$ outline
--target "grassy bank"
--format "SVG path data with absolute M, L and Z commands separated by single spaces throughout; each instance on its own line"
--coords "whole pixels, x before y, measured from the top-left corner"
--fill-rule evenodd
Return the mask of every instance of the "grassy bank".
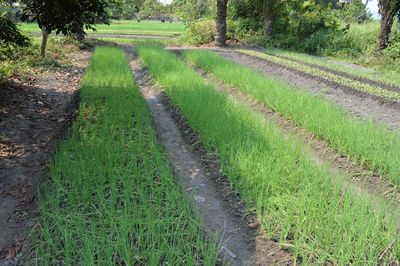
M 167 21 L 168 22 L 163 23 L 159 21 L 149 21 L 145 20 L 138 22 L 135 20 L 123 20 L 119 21 L 113 20 L 115 21 L 111 21 L 110 25 L 101 24 L 95 26 L 96 32 L 88 31 L 88 33 L 99 34 L 133 34 L 156 35 L 161 35 L 168 36 L 179 35 L 184 31 L 185 27 L 184 23 L 179 22 L 175 22 L 171 23 Z M 38 23 L 20 23 L 20 28 L 25 32 L 33 33 L 32 32 L 40 33 L 41 31 L 37 24 Z
M 266 105 L 294 122 L 298 125 L 309 130 L 317 137 L 323 139 L 342 154 L 347 155 L 368 165 L 371 169 L 379 172 L 383 175 L 388 175 L 393 183 L 400 184 L 400 139 L 398 133 L 392 132 L 372 122 L 364 121 L 353 117 L 337 106 L 318 96 L 294 88 L 283 82 L 258 73 L 208 51 L 188 51 L 183 54 L 191 62 L 214 74 L 216 78 L 233 85 L 259 100 Z
M 391 242 L 399 239 L 394 223 L 389 217 L 386 225 L 384 203 L 381 210 L 377 210 L 369 200 L 349 189 L 325 167 L 314 162 L 298 140 L 290 136 L 285 136 L 282 131 L 245 106 L 231 100 L 224 94 L 217 91 L 205 82 L 203 78 L 172 54 L 155 47 L 139 47 L 137 51 L 152 74 L 165 89 L 173 104 L 178 107 L 194 129 L 200 134 L 203 143 L 209 150 L 216 150 L 224 171 L 232 184 L 241 194 L 250 209 L 254 209 L 268 235 L 279 240 L 282 246 L 290 249 L 296 258 L 306 264 L 325 264 L 344 265 L 352 263 L 362 265 L 375 265 L 382 253 Z M 400 256 L 400 241 L 395 241 L 392 247 L 381 259 L 381 263 L 390 263 Z
M 207 265 L 216 265 L 216 248 L 205 241 L 202 228 L 194 217 L 189 203 L 175 179 L 169 162 L 157 139 L 152 123 L 151 116 L 135 84 L 123 51 L 115 48 L 97 48 L 82 82 L 80 110 L 69 137 L 60 143 L 58 148 L 50 159 L 48 182 L 40 188 L 39 211 L 40 225 L 36 233 L 37 237 L 35 244 L 37 265 Z
M 78 43 L 69 38 L 50 38 L 48 45 L 46 58 L 42 58 L 40 55 L 40 39 L 36 38 L 32 38 L 32 46 L 28 47 L 0 48 L 0 82 L 13 76 L 16 76 L 20 79 L 26 79 L 32 77 L 38 72 L 42 72 L 56 69 L 61 67 L 70 65 L 71 63 L 68 54 L 78 51 L 81 44 Z

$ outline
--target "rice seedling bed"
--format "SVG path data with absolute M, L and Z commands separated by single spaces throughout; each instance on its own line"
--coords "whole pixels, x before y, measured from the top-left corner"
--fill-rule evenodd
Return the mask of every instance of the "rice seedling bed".
M 187 60 L 211 73 L 217 78 L 238 88 L 252 96 L 273 110 L 279 113 L 299 126 L 308 130 L 317 137 L 324 140 L 341 154 L 348 156 L 383 176 L 387 175 L 389 180 L 395 184 L 400 184 L 400 155 L 398 151 L 400 147 L 400 137 L 397 132 L 390 131 L 369 121 L 360 120 L 351 116 L 339 107 L 327 101 L 321 97 L 312 95 L 303 91 L 298 90 L 278 80 L 265 76 L 208 51 L 187 51 L 183 53 Z
M 206 240 L 202 227 L 193 213 L 190 202 L 175 179 L 169 160 L 160 145 L 152 125 L 151 116 L 137 88 L 128 65 L 128 61 L 121 49 L 101 47 L 96 49 L 82 82 L 80 96 L 80 111 L 71 129 L 70 136 L 60 143 L 50 159 L 48 181 L 41 187 L 39 197 L 39 225 L 34 232 L 35 264 L 40 265 L 130 265 L 215 265 L 217 260 L 217 249 L 213 243 Z
M 367 198 L 354 193 L 343 184 L 331 177 L 332 173 L 325 167 L 314 162 L 295 137 L 285 137 L 282 131 L 242 104 L 232 101 L 224 94 L 217 91 L 211 86 L 205 83 L 204 79 L 173 55 L 159 48 L 142 46 L 137 50 L 150 72 L 165 89 L 173 105 L 179 109 L 194 130 L 198 132 L 203 143 L 208 150 L 216 150 L 224 172 L 232 184 L 241 194 L 249 208 L 254 208 L 261 223 L 270 238 L 279 240 L 282 247 L 290 249 L 295 258 L 306 264 L 348 264 L 353 263 L 365 265 L 385 264 L 397 261 L 400 254 L 399 238 L 394 220 L 388 217 L 384 206 L 378 211 Z
M 393 72 L 389 71 L 382 71 L 371 68 L 369 68 L 342 61 L 329 57 L 323 57 L 315 56 L 303 53 L 294 52 L 285 50 L 275 49 L 267 49 L 265 52 L 268 54 L 275 56 L 282 57 L 286 59 L 293 60 L 302 63 L 310 64 L 315 67 L 321 67 L 326 70 L 335 71 L 340 73 L 349 75 L 368 80 L 385 84 L 392 86 L 400 86 L 400 79 L 398 73 Z
M 400 92 L 399 88 L 390 86 L 385 86 L 385 88 L 372 85 L 368 83 L 365 83 L 356 79 L 349 78 L 341 75 L 338 75 L 332 72 L 322 70 L 321 68 L 317 68 L 291 60 L 286 59 L 282 57 L 278 57 L 255 51 L 249 50 L 237 50 L 242 53 L 260 58 L 295 70 L 304 73 L 308 75 L 315 76 L 326 81 L 333 82 L 351 89 L 368 94 L 379 97 L 395 102 L 400 102 Z
M 298 71 L 255 57 L 230 50 L 219 51 L 215 50 L 216 53 L 224 57 L 259 73 L 288 84 L 297 90 L 301 90 L 312 94 L 321 96 L 331 103 L 337 105 L 350 114 L 365 120 L 370 120 L 387 128 L 393 130 L 400 131 L 400 104 L 382 99 L 382 98 L 356 91 L 332 82 L 325 81 L 314 76 L 308 75 Z
M 300 64 L 307 65 L 305 66 L 314 68 L 350 79 L 359 81 L 363 83 L 366 83 L 373 86 L 382 88 L 394 91 L 400 91 L 400 85 L 385 79 L 384 80 L 375 78 L 373 79 L 368 75 L 362 74 L 365 72 L 357 71 L 352 71 L 346 72 L 338 67 L 335 67 L 335 65 L 313 63 L 308 61 L 303 61 L 296 58 L 284 56 L 276 55 L 272 55 L 274 56 Z
M 228 265 L 291 265 L 292 258 L 288 252 L 279 249 L 278 243 L 270 240 L 259 229 L 255 214 L 246 212 L 244 205 L 240 198 L 232 189 L 226 177 L 222 174 L 220 164 L 214 155 L 205 149 L 201 144 L 198 134 L 192 130 L 176 108 L 172 107 L 168 99 L 152 78 L 136 56 L 132 56 L 130 64 L 142 94 L 151 111 L 158 134 L 172 162 L 176 173 L 184 187 L 194 199 L 193 204 L 202 221 L 208 234 L 219 244 L 220 259 Z M 132 55 L 132 48 L 124 48 L 128 54 Z
M 371 171 L 366 166 L 359 163 L 337 153 L 337 151 L 329 146 L 325 141 L 315 138 L 313 134 L 303 128 L 299 128 L 291 121 L 277 113 L 255 98 L 239 89 L 217 79 L 211 74 L 196 66 L 189 63 L 190 65 L 218 90 L 228 95 L 235 101 L 238 101 L 248 106 L 250 109 L 262 114 L 264 118 L 272 122 L 277 126 L 283 129 L 283 133 L 295 136 L 304 143 L 304 147 L 309 150 L 315 162 L 323 162 L 330 166 L 333 172 L 337 173 L 336 178 L 345 178 L 343 181 L 353 187 L 355 191 L 369 195 L 379 209 L 381 200 L 390 202 L 395 212 L 400 208 L 400 192 L 398 188 L 383 178 L 378 174 Z

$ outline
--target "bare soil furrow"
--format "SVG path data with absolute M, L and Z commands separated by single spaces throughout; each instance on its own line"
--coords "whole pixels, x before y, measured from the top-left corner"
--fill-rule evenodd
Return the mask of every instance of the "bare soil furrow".
M 219 162 L 214 155 L 204 149 L 198 135 L 193 131 L 177 109 L 173 107 L 163 92 L 155 86 L 153 80 L 141 65 L 139 60 L 132 55 L 129 47 L 124 47 L 131 58 L 131 67 L 135 74 L 135 78 L 151 111 L 158 134 L 168 153 L 176 173 L 181 180 L 183 186 L 191 196 L 196 212 L 200 217 L 210 238 L 216 236 L 221 245 L 219 250 L 223 261 L 232 265 L 293 265 L 293 260 L 288 251 L 280 249 L 278 243 L 266 238 L 264 233 L 260 231 L 259 224 L 254 214 L 247 214 L 243 203 L 238 196 L 232 189 L 226 178 L 222 173 Z

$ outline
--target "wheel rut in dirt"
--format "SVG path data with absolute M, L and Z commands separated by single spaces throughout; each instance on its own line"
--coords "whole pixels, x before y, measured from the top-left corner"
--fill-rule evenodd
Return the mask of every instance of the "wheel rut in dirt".
M 337 104 L 353 115 L 366 120 L 372 120 L 390 129 L 400 130 L 400 104 L 388 101 L 365 93 L 359 92 L 333 82 L 328 82 L 317 77 L 302 73 L 298 71 L 258 58 L 228 49 L 212 49 L 220 55 L 235 62 L 243 65 L 262 74 L 281 80 L 296 88 L 305 90 L 311 93 L 321 95 L 328 100 Z
M 217 159 L 202 147 L 199 136 L 191 129 L 180 114 L 178 110 L 171 106 L 168 99 L 162 91 L 155 87 L 152 79 L 131 51 L 126 48 L 125 49 L 131 60 L 131 68 L 135 74 L 135 78 L 151 111 L 158 134 L 170 157 L 175 171 L 183 186 L 190 195 L 196 212 L 200 217 L 210 238 L 217 237 L 220 244 L 220 254 L 223 261 L 231 265 L 289 265 L 293 264 L 292 258 L 288 252 L 279 248 L 279 244 L 269 239 L 260 231 L 259 224 L 254 215 L 246 215 L 244 206 L 237 195 L 233 192 L 225 176 L 223 176 Z
M 37 207 L 36 196 L 37 189 L 41 179 L 46 175 L 47 167 L 47 158 L 56 140 L 62 137 L 75 114 L 77 107 L 79 81 L 89 60 L 90 53 L 80 53 L 74 55 L 74 66 L 34 78 L 24 83 L 17 81 L 7 83 L 0 85 L 0 213 L 0 265 L 14 265 L 21 264 L 25 256 L 29 256 L 29 239 L 28 234 L 35 222 L 35 211 Z
M 218 90 L 228 95 L 232 100 L 240 102 L 248 106 L 254 111 L 262 114 L 266 120 L 271 121 L 284 131 L 285 134 L 295 136 L 305 144 L 305 148 L 310 152 L 314 160 L 318 163 L 330 166 L 332 172 L 339 178 L 340 178 L 357 193 L 363 194 L 370 198 L 375 202 L 378 209 L 382 206 L 378 203 L 385 202 L 389 202 L 391 207 L 394 212 L 400 211 L 400 192 L 396 186 L 389 182 L 387 177 L 383 177 L 378 174 L 371 171 L 366 167 L 355 161 L 351 160 L 346 156 L 339 153 L 328 145 L 324 140 L 317 139 L 314 135 L 310 133 L 306 130 L 296 126 L 294 123 L 280 115 L 257 100 L 249 95 L 240 91 L 240 89 L 230 86 L 218 80 L 210 74 L 202 70 L 195 66 L 192 67 Z M 400 217 L 398 217 L 398 224 L 400 227 Z

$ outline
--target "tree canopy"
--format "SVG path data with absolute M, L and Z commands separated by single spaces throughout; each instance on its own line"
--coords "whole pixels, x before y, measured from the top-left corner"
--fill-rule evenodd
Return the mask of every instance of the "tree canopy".
M 40 28 L 44 29 L 49 33 L 53 31 L 57 33 L 62 33 L 65 35 L 69 35 L 82 32 L 83 28 L 90 29 L 94 29 L 92 25 L 99 23 L 108 23 L 108 16 L 106 11 L 107 1 L 103 0 L 22 0 L 25 5 L 22 20 L 27 20 L 32 17 L 35 18 Z
M 29 38 L 22 34 L 12 19 L 8 17 L 11 4 L 11 2 L 6 2 L 5 0 L 1 0 L 0 3 L 0 44 L 8 46 L 14 46 L 12 45 L 23 46 L 27 46 L 31 44 Z

